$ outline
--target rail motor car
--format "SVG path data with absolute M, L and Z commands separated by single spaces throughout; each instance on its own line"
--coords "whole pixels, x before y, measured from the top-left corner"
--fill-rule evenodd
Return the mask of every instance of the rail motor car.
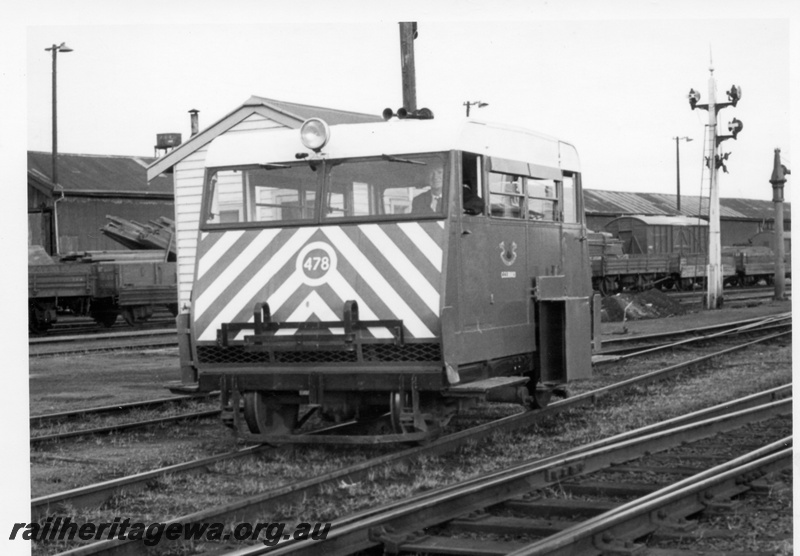
M 570 380 L 590 376 L 590 298 L 592 291 L 582 201 L 579 159 L 575 148 L 568 143 L 521 129 L 467 120 L 456 122 L 416 119 L 329 126 L 321 119 L 310 119 L 299 129 L 219 135 L 208 148 L 190 315 L 182 315 L 182 388 L 197 391 L 221 390 L 223 415 L 243 438 L 289 442 L 311 410 L 336 423 L 386 414 L 392 428 L 368 441 L 424 438 L 439 431 L 458 408 L 477 399 L 541 406 Z

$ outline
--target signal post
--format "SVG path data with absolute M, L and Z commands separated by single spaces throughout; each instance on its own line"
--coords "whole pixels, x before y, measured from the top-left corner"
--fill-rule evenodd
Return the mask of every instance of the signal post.
M 698 108 L 707 110 L 709 114 L 709 130 L 708 155 L 705 160 L 710 172 L 708 263 L 706 274 L 707 285 L 706 308 L 711 309 L 721 308 L 723 301 L 723 278 L 721 256 L 718 174 L 718 169 L 722 168 L 727 174 L 725 163 L 730 153 L 718 154 L 719 146 L 722 141 L 731 138 L 735 139 L 743 127 L 742 122 L 734 118 L 728 125 L 729 135 L 717 135 L 717 111 L 730 105 L 735 107 L 741 97 L 741 88 L 734 85 L 727 92 L 728 102 L 716 102 L 716 84 L 713 74 L 713 65 L 710 69 L 711 75 L 709 79 L 709 101 L 706 105 L 697 103 L 701 97 L 700 93 L 691 88 L 688 97 L 692 110 Z

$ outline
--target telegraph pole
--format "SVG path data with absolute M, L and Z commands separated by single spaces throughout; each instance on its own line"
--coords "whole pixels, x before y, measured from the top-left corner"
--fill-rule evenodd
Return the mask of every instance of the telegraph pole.
M 786 180 L 785 175 L 791 173 L 790 170 L 783 166 L 780 161 L 780 149 L 776 148 L 774 156 L 773 170 L 770 181 L 773 188 L 773 201 L 775 205 L 775 272 L 774 279 L 775 287 L 774 300 L 785 300 L 785 263 L 784 226 L 783 205 L 784 197 L 783 190 Z
M 416 22 L 400 22 L 401 63 L 402 81 L 403 107 L 407 112 L 411 114 L 415 113 L 417 109 L 414 46 L 413 42 L 417 35 L 417 26 Z
M 709 213 L 709 243 L 708 250 L 709 262 L 706 270 L 707 292 L 705 305 L 707 309 L 716 309 L 721 307 L 723 303 L 723 275 L 722 271 L 719 207 L 718 171 L 720 167 L 727 173 L 725 163 L 730 153 L 719 156 L 718 149 L 721 142 L 732 137 L 734 140 L 742 128 L 742 123 L 734 118 L 727 126 L 732 135 L 717 135 L 717 111 L 730 105 L 735 107 L 741 97 L 741 88 L 734 85 L 727 93 L 729 102 L 716 102 L 716 84 L 713 74 L 713 65 L 709 68 L 710 74 L 708 85 L 709 89 L 709 102 L 705 104 L 698 104 L 700 93 L 691 88 L 688 96 L 692 110 L 699 108 L 707 110 L 709 115 L 709 132 L 708 155 L 706 162 L 710 172 Z
M 383 119 L 388 120 L 396 116 L 400 119 L 433 119 L 433 112 L 427 108 L 417 109 L 414 49 L 413 43 L 418 35 L 416 22 L 400 22 L 401 63 L 403 106 L 395 113 L 390 107 L 383 110 Z
M 676 141 L 676 179 L 677 189 L 676 210 L 678 214 L 680 214 L 681 208 L 681 201 L 680 178 L 680 160 L 679 141 L 683 140 L 690 143 L 693 139 L 685 136 L 681 137 L 677 136 L 672 138 Z

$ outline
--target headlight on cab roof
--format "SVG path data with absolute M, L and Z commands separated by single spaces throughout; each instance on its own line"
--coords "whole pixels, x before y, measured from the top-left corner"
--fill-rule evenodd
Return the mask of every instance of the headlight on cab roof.
M 301 136 L 301 141 L 305 147 L 318 153 L 327 143 L 330 137 L 329 127 L 326 122 L 318 118 L 310 118 L 303 123 L 300 130 Z

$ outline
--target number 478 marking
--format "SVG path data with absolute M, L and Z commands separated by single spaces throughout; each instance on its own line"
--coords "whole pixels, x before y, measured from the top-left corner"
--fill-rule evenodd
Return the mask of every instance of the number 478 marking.
M 330 260 L 328 256 L 310 256 L 305 259 L 303 266 L 307 271 L 314 271 L 319 269 L 325 271 L 329 270 L 330 264 Z

